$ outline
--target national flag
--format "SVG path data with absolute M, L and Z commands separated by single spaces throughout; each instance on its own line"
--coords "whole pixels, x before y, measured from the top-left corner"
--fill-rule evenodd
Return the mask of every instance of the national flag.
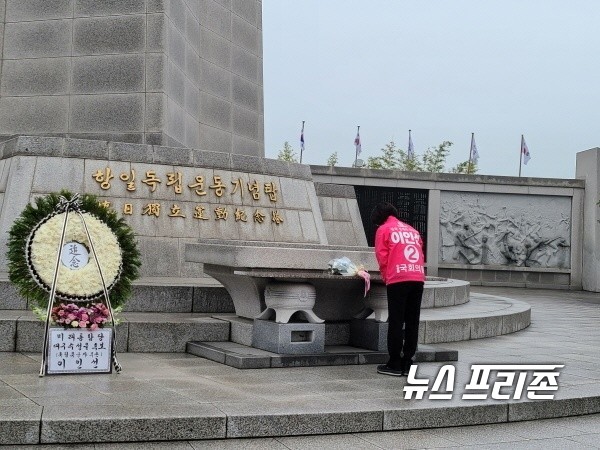
M 474 134 L 472 134 L 471 149 L 470 148 L 471 155 L 471 159 L 474 164 L 477 164 L 478 162 L 479 156 L 477 148 L 474 137 Z
M 355 139 L 354 142 L 356 150 L 356 155 L 358 156 L 361 152 L 361 143 L 360 138 L 359 131 L 357 131 L 357 134 Z
M 409 134 L 408 151 L 408 159 L 413 159 L 414 157 L 414 147 L 411 136 L 411 130 L 409 130 Z
M 304 124 L 303 124 L 301 132 L 300 141 L 301 151 L 303 151 L 305 147 L 304 134 Z
M 521 150 L 523 161 L 523 162 L 526 166 L 531 157 L 528 148 L 523 136 L 522 135 Z

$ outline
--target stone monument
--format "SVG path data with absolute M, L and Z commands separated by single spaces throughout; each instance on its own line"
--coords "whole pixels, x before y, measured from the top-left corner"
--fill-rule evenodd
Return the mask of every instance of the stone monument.
M 41 135 L 193 148 L 264 157 L 263 118 L 261 0 L 220 1 L 216 0 L 7 0 L 0 3 L 0 135 Z

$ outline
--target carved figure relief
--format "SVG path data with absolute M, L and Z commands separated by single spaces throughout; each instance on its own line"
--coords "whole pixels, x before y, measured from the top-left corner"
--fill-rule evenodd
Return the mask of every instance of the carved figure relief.
M 445 263 L 480 265 L 513 265 L 519 267 L 570 268 L 571 199 L 566 197 L 448 192 L 443 192 L 441 200 L 440 221 L 440 262 Z

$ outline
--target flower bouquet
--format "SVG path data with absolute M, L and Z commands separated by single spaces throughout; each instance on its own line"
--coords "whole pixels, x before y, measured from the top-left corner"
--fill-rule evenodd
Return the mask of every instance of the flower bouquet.
M 51 309 L 51 319 L 54 323 L 65 327 L 80 328 L 92 330 L 92 331 L 102 327 L 111 320 L 109 309 L 102 303 L 94 303 L 84 306 L 80 306 L 74 303 L 61 303 Z
M 366 296 L 370 288 L 370 275 L 362 265 L 356 266 L 350 259 L 346 257 L 332 259 L 328 264 L 328 269 L 330 273 L 345 276 L 353 276 L 357 275 L 364 279 L 365 283 L 365 287 L 364 296 Z

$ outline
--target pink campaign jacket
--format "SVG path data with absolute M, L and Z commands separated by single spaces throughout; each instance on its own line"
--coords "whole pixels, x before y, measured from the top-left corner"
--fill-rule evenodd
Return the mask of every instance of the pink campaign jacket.
M 424 257 L 422 247 L 422 240 L 419 232 L 409 225 L 391 216 L 377 230 L 375 240 L 375 251 L 382 278 L 386 285 L 408 281 L 425 281 L 424 264 Z

